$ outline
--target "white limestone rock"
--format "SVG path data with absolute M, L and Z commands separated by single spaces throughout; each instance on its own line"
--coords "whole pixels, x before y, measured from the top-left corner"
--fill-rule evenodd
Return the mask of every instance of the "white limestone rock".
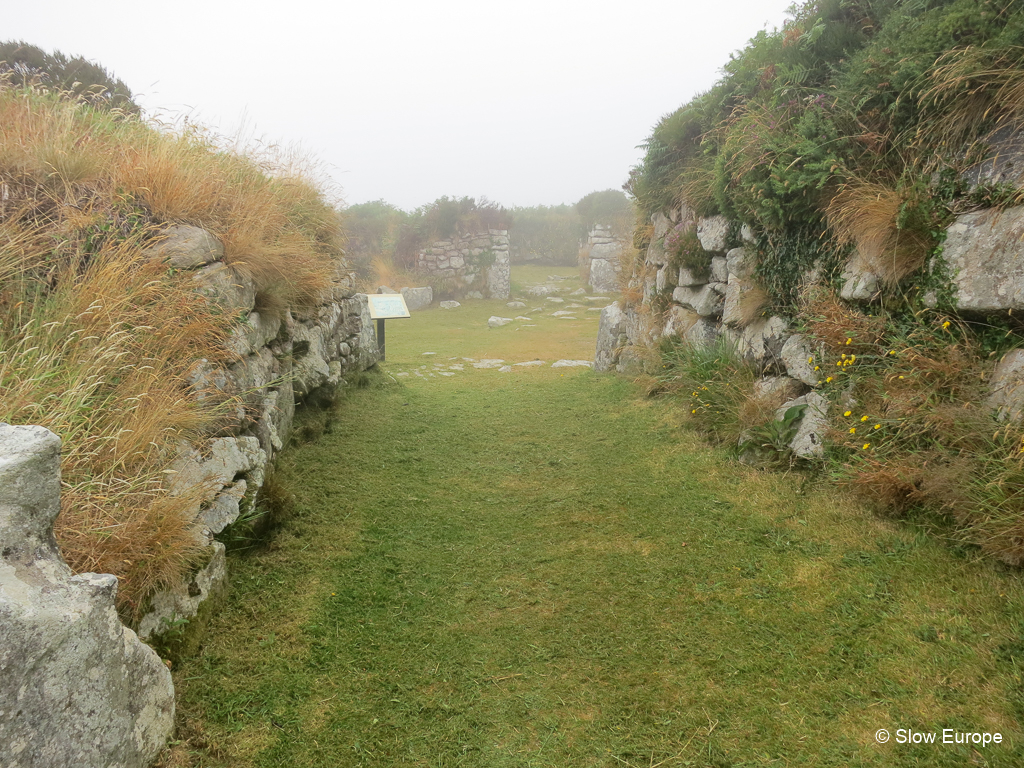
M 514 322 L 513 318 L 508 318 L 496 316 L 491 316 L 487 322 L 488 327 L 493 328 L 501 327 L 513 322 Z
M 812 346 L 811 339 L 801 334 L 794 334 L 787 339 L 781 350 L 781 361 L 787 375 L 809 386 L 815 387 L 819 385 L 824 377 L 821 374 L 821 365 L 824 359 L 824 350 L 823 345 Z
M 714 346 L 718 341 L 721 332 L 721 328 L 720 324 L 709 318 L 703 317 L 698 317 L 696 321 L 682 334 L 683 338 L 686 342 L 690 346 L 702 349 L 708 349 Z
M 574 367 L 594 367 L 594 362 L 587 360 L 577 360 L 561 359 L 552 364 L 551 368 Z
M 741 247 L 730 250 L 726 255 L 726 265 L 729 276 L 734 275 L 739 278 L 746 279 L 752 278 L 756 264 L 756 252 L 748 248 Z
M 448 310 L 457 308 L 462 305 L 457 301 L 449 300 L 441 301 L 439 305 L 442 309 Z
M 845 300 L 860 303 L 869 303 L 875 301 L 879 298 L 881 289 L 881 280 L 871 267 L 858 251 L 854 253 L 848 261 L 841 276 L 843 283 L 840 296 Z
M 620 266 L 617 259 L 593 259 L 590 263 L 590 274 L 589 285 L 596 291 L 618 291 Z

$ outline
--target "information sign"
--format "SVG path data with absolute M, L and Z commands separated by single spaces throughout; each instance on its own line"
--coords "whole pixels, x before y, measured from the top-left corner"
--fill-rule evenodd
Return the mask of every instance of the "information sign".
M 404 298 L 401 294 L 372 294 L 367 296 L 369 312 L 372 319 L 411 318 L 410 312 Z

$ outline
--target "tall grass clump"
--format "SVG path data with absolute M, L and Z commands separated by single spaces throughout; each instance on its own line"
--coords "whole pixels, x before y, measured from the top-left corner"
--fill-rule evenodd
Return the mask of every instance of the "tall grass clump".
M 661 352 L 661 367 L 649 388 L 652 392 L 675 395 L 686 401 L 691 419 L 700 431 L 718 443 L 735 445 L 744 428 L 739 413 L 748 411 L 756 375 L 754 369 L 741 358 L 734 344 L 723 338 L 709 346 L 691 345 L 677 339 L 667 339 L 663 341 Z
M 285 304 L 315 303 L 329 289 L 341 256 L 339 223 L 332 207 L 309 181 L 219 148 L 198 131 L 171 132 L 148 125 L 133 114 L 91 107 L 86 101 L 0 82 L 0 393 L 0 422 L 43 425 L 62 437 L 62 502 L 55 535 L 73 570 L 113 573 L 120 579 L 119 607 L 126 618 L 138 617 L 153 589 L 173 583 L 195 565 L 202 543 L 189 516 L 206 488 L 169 490 L 170 467 L 182 447 L 222 430 L 234 405 L 226 395 L 196 391 L 191 382 L 199 360 L 215 366 L 233 362 L 224 343 L 238 319 L 219 311 L 196 292 L 192 280 L 151 259 L 146 251 L 168 222 L 202 225 L 226 242 L 226 259 L 252 276 L 262 294 L 274 294 Z

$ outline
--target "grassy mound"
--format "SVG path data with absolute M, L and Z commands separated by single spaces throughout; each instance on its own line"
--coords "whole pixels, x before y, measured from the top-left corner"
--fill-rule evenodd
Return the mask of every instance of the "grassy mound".
M 239 318 L 222 315 L 195 292 L 191 280 L 150 259 L 146 252 L 168 222 L 202 226 L 223 241 L 226 261 L 253 278 L 258 288 L 257 307 L 268 311 L 316 301 L 329 284 L 341 253 L 338 217 L 322 192 L 293 165 L 277 164 L 225 150 L 196 127 L 174 132 L 151 126 L 130 113 L 95 108 L 80 99 L 0 84 L 0 421 L 44 425 L 63 438 L 63 495 L 56 535 L 73 570 L 112 573 L 120 578 L 120 606 L 127 616 L 137 611 L 151 590 L 178 577 L 194 558 L 197 544 L 182 513 L 191 500 L 166 495 L 166 471 L 181 441 L 192 441 L 216 428 L 226 405 L 209 398 L 198 401 L 188 387 L 188 375 L 197 361 L 230 362 L 223 342 Z

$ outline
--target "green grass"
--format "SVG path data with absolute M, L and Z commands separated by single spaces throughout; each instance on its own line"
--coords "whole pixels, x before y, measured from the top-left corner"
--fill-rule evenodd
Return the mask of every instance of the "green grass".
M 234 558 L 232 605 L 216 619 L 202 654 L 176 669 L 184 738 L 167 765 L 240 766 L 729 766 L 1020 765 L 1023 591 L 1017 575 L 938 542 L 924 531 L 874 517 L 825 486 L 801 489 L 801 476 L 762 473 L 730 463 L 683 427 L 682 407 L 665 400 L 644 400 L 630 382 L 580 369 L 473 370 L 446 377 L 393 377 L 398 370 L 418 370 L 424 350 L 453 355 L 463 346 L 513 361 L 522 351 L 523 331 L 481 328 L 469 319 L 490 311 L 484 302 L 468 302 L 461 337 L 452 333 L 453 314 L 425 311 L 389 336 L 389 360 L 368 388 L 350 389 L 331 428 L 320 440 L 285 452 L 277 476 L 295 494 L 296 514 L 266 547 Z M 877 745 L 878 729 L 1001 731 L 1005 743 L 972 751 L 952 745 Z M 583 330 L 566 348 L 582 348 Z

